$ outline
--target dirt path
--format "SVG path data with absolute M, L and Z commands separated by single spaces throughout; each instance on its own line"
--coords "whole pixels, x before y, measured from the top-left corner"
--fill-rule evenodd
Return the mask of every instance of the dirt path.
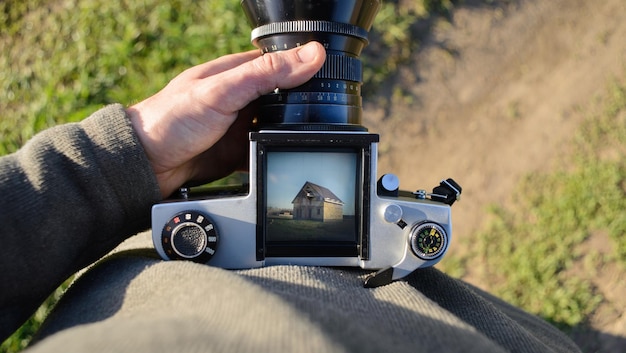
M 453 176 L 464 188 L 463 200 L 453 210 L 455 237 L 467 237 L 481 226 L 487 205 L 511 203 L 509 196 L 518 180 L 526 174 L 551 168 L 565 152 L 564 148 L 584 117 L 579 108 L 588 104 L 594 96 L 604 92 L 609 79 L 623 73 L 626 68 L 626 3 L 622 0 L 607 0 L 592 2 L 580 0 L 498 2 L 488 7 L 477 1 L 466 1 L 464 5 L 454 10 L 451 21 L 437 23 L 410 64 L 403 67 L 392 84 L 379 92 L 391 98 L 394 87 L 402 87 L 409 95 L 394 100 L 387 112 L 366 103 L 364 123 L 370 130 L 381 134 L 379 173 L 392 172 L 399 175 L 402 189 L 431 188 L 444 177 Z M 621 322 L 606 323 L 598 329 L 615 337 L 618 345 L 626 343 L 626 315 L 622 315 Z M 610 342 L 601 351 L 613 351 Z
M 555 1 L 529 1 L 503 8 L 463 6 L 454 12 L 451 24 L 440 23 L 415 56 L 413 64 L 402 68 L 395 83 L 410 92 L 413 103 L 408 104 L 396 99 L 388 114 L 366 104 L 364 123 L 370 130 L 381 134 L 381 152 L 379 170 L 397 173 L 404 188 L 430 187 L 444 176 L 455 176 L 464 188 L 464 199 L 467 203 L 455 209 L 455 233 L 460 236 L 468 235 L 480 225 L 484 205 L 505 201 L 521 175 L 550 167 L 583 118 L 576 110 L 605 89 L 608 79 L 623 72 L 626 59 L 626 22 L 622 16 L 626 11 L 626 3 L 621 0 L 607 0 L 592 3 L 581 0 L 559 0 Z

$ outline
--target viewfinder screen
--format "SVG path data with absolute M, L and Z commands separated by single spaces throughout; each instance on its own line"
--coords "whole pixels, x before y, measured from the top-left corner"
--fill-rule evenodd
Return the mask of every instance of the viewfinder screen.
M 357 242 L 357 225 L 356 216 L 360 197 L 357 193 L 359 163 L 357 153 L 353 150 L 322 152 L 309 151 L 268 151 L 266 158 L 266 242 Z
M 258 197 L 257 220 L 257 259 L 261 260 L 267 257 L 358 257 L 366 260 L 369 255 L 369 205 L 372 143 L 378 142 L 378 135 L 359 132 L 293 132 L 272 131 L 251 134 L 252 141 L 257 141 L 257 189 Z

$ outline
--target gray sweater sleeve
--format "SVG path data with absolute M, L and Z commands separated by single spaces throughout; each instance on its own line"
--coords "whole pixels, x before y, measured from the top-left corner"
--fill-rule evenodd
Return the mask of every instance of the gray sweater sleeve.
M 121 105 L 111 105 L 102 109 L 80 123 L 68 124 L 49 129 L 37 135 L 16 153 L 0 158 L 0 284 L 0 336 L 3 340 L 23 323 L 52 291 L 71 275 L 100 258 L 129 236 L 149 226 L 150 206 L 161 198 L 152 169 Z

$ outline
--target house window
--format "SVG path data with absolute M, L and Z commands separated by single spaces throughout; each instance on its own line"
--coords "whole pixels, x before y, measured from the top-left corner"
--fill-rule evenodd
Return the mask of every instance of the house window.
M 317 215 L 320 215 L 321 213 L 321 209 L 319 208 L 317 208 Z

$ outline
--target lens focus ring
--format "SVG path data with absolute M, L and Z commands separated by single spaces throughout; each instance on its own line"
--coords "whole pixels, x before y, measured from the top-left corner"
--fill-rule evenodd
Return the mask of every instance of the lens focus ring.
M 362 64 L 360 60 L 351 56 L 327 54 L 326 60 L 322 67 L 313 78 L 332 79 L 347 80 L 349 81 L 362 82 Z
M 313 32 L 325 32 L 342 35 L 346 35 L 359 38 L 360 39 L 367 43 L 368 32 L 364 29 L 350 24 L 315 20 L 301 20 L 297 21 L 276 22 L 263 25 L 252 30 L 251 39 L 254 43 L 256 39 L 267 36 L 284 33 Z

